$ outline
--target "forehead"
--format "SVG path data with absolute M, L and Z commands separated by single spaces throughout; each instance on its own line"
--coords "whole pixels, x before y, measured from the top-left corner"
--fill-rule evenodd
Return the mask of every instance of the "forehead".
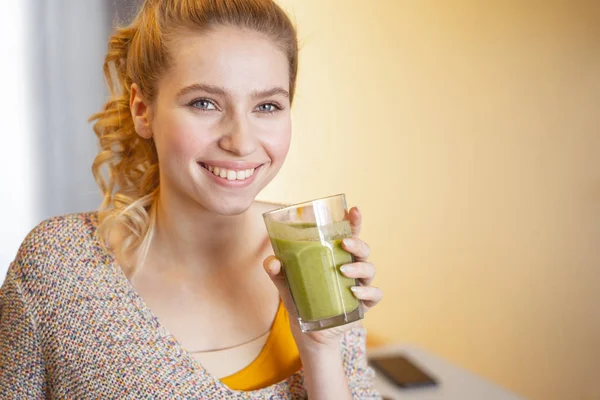
M 176 91 L 182 87 L 196 83 L 203 83 L 222 87 L 232 94 L 242 95 L 257 90 L 278 86 L 287 90 L 289 85 L 289 68 L 287 58 L 283 51 L 275 42 L 265 35 L 258 32 L 232 27 L 219 27 L 203 32 L 185 31 L 177 35 L 175 39 L 169 44 L 169 51 L 172 59 L 170 68 L 161 81 L 162 89 Z

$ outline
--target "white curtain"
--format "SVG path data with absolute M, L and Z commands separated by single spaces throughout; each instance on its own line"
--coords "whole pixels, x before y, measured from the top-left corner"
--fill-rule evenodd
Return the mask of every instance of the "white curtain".
M 20 0 L 2 4 L 0 14 L 0 34 L 12 44 L 3 54 L 10 62 L 0 63 L 6 70 L 0 70 L 3 103 L 1 109 L 1 120 L 5 121 L 2 136 L 2 159 L 0 173 L 2 193 L 0 197 L 0 284 L 23 238 L 36 224 L 51 216 L 97 209 L 101 200 L 100 193 L 91 173 L 91 165 L 97 152 L 97 140 L 88 121 L 90 115 L 100 110 L 108 94 L 101 71 L 108 38 L 115 20 L 126 22 L 137 9 L 138 0 Z

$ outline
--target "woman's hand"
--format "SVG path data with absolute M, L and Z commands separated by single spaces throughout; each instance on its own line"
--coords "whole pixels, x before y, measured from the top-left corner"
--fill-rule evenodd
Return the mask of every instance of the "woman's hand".
M 349 212 L 349 218 L 352 230 L 352 238 L 344 239 L 342 243 L 343 248 L 354 256 L 356 262 L 342 266 L 341 271 L 345 276 L 357 279 L 358 285 L 352 288 L 355 297 L 361 301 L 364 313 L 379 303 L 383 295 L 381 289 L 371 286 L 375 273 L 375 266 L 367 261 L 370 254 L 369 246 L 358 237 L 361 229 L 362 217 L 357 207 L 352 207 Z M 361 321 L 320 331 L 302 333 L 298 322 L 298 318 L 292 298 L 285 280 L 279 260 L 273 255 L 264 260 L 264 268 L 278 289 L 285 306 L 290 316 L 290 324 L 292 333 L 302 357 L 303 353 L 313 353 L 321 351 L 326 348 L 339 348 L 340 340 L 342 335 Z

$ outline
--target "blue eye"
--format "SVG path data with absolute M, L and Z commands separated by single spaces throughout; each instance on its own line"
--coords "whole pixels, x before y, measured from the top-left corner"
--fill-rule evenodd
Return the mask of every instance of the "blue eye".
M 266 103 L 261 105 L 260 105 L 257 107 L 258 111 L 266 113 L 272 113 L 281 109 L 280 107 L 273 103 Z
M 207 99 L 198 99 L 193 101 L 190 105 L 201 110 L 205 110 L 207 111 L 212 110 L 216 110 L 217 109 L 214 103 L 211 101 Z

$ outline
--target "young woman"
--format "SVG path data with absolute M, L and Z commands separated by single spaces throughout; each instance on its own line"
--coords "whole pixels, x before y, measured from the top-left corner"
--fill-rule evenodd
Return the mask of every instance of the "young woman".
M 255 201 L 255 196 L 277 175 L 289 148 L 291 132 L 290 111 L 296 81 L 298 53 L 296 33 L 286 14 L 271 0 L 146 0 L 132 25 L 118 30 L 111 39 L 104 69 L 113 94 L 103 111 L 92 117 L 101 148 L 92 169 L 105 197 L 101 211 L 59 217 L 43 222 L 26 237 L 0 291 L 0 393 L 9 398 L 125 398 L 190 399 L 211 398 L 290 399 L 358 399 L 379 398 L 372 386 L 373 373 L 365 359 L 365 330 L 357 323 L 318 332 L 301 333 L 279 261 L 274 258 L 261 215 L 275 206 Z M 367 245 L 358 238 L 362 217 L 357 207 L 349 210 L 354 237 L 343 245 L 357 260 L 344 268 L 344 274 L 361 282 L 354 292 L 367 310 L 379 302 L 383 293 L 370 285 L 374 275 Z

